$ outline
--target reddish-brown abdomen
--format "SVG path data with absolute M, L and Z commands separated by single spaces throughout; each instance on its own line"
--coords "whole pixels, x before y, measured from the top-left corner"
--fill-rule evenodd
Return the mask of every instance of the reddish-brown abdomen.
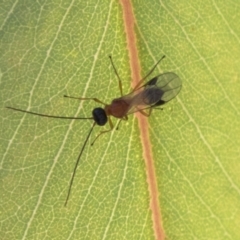
M 125 101 L 120 98 L 118 99 L 114 99 L 110 105 L 106 105 L 104 109 L 107 115 L 111 115 L 117 118 L 122 118 L 127 115 L 128 110 L 129 106 L 129 104 Z

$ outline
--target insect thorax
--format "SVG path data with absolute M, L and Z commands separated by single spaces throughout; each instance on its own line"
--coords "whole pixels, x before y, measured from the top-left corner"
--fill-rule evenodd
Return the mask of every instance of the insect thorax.
M 116 99 L 114 99 L 110 105 L 105 106 L 105 110 L 107 114 L 107 115 L 111 115 L 117 118 L 122 118 L 127 115 L 127 113 L 129 108 L 129 104 L 127 102 L 120 98 Z

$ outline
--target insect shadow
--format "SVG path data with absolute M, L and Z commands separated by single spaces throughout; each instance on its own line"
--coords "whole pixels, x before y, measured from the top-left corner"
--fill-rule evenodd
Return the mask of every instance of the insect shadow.
M 74 167 L 70 181 L 67 195 L 64 206 L 67 205 L 70 195 L 78 164 L 95 125 L 104 126 L 108 121 L 110 129 L 102 131 L 97 135 L 91 145 L 103 134 L 112 131 L 114 127 L 110 117 L 112 116 L 120 120 L 117 126 L 120 124 L 121 120 L 128 120 L 128 115 L 133 113 L 138 112 L 147 117 L 151 115 L 153 107 L 154 109 L 166 103 L 178 95 L 181 89 L 181 80 L 174 72 L 168 72 L 158 75 L 145 83 L 146 78 L 150 76 L 157 66 L 165 57 L 164 55 L 152 68 L 146 76 L 139 81 L 139 82 L 129 94 L 123 96 L 122 86 L 122 82 L 112 60 L 111 56 L 109 56 L 111 64 L 118 79 L 118 84 L 121 96 L 112 100 L 111 104 L 105 103 L 97 98 L 87 98 L 75 97 L 64 95 L 64 97 L 73 99 L 84 100 L 92 100 L 104 106 L 105 107 L 98 107 L 93 109 L 92 113 L 92 117 L 85 118 L 77 117 L 68 117 L 48 115 L 24 110 L 8 106 L 5 108 L 21 112 L 49 118 L 83 120 L 90 119 L 94 121 L 92 126 L 83 144 Z

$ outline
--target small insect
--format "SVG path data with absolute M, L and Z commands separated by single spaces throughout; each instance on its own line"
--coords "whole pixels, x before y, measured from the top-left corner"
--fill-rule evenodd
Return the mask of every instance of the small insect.
M 128 115 L 135 112 L 139 112 L 143 115 L 147 117 L 151 116 L 152 109 L 162 105 L 174 98 L 180 92 L 181 88 L 181 81 L 179 77 L 173 72 L 169 72 L 158 75 L 147 82 L 143 84 L 146 78 L 150 75 L 165 56 L 164 56 L 158 61 L 144 78 L 140 80 L 133 90 L 127 95 L 123 95 L 122 90 L 122 82 L 114 65 L 111 56 L 109 56 L 111 64 L 118 79 L 118 83 L 120 91 L 121 97 L 112 100 L 111 104 L 107 104 L 103 102 L 97 98 L 83 98 L 75 97 L 64 95 L 64 97 L 69 98 L 81 100 L 92 100 L 103 105 L 105 107 L 98 107 L 93 109 L 92 113 L 92 117 L 85 118 L 77 117 L 68 117 L 48 115 L 24 110 L 12 107 L 5 107 L 12 110 L 13 110 L 35 115 L 43 117 L 63 119 L 72 119 L 79 120 L 88 119 L 95 120 L 84 142 L 74 167 L 72 175 L 70 181 L 67 195 L 64 206 L 66 206 L 68 202 L 70 195 L 77 168 L 81 157 L 85 147 L 89 139 L 95 125 L 104 126 L 108 121 L 111 129 L 105 130 L 100 132 L 91 144 L 92 146 L 96 140 L 103 134 L 109 132 L 113 130 L 114 126 L 111 120 L 110 116 L 120 119 L 117 128 L 121 120 L 128 120 Z

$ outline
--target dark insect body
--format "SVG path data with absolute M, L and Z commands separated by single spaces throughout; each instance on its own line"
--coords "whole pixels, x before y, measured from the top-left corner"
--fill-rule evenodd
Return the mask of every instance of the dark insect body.
M 121 120 L 128 120 L 128 115 L 135 112 L 139 112 L 145 116 L 149 117 L 153 109 L 164 104 L 172 99 L 177 96 L 181 89 L 181 80 L 175 73 L 171 72 L 164 73 L 157 76 L 153 78 L 144 84 L 143 83 L 147 77 L 151 74 L 159 63 L 165 56 L 162 57 L 154 66 L 146 76 L 142 79 L 140 81 L 130 93 L 126 95 L 123 95 L 122 90 L 122 82 L 113 63 L 111 56 L 109 56 L 112 65 L 118 80 L 121 97 L 112 100 L 111 104 L 107 104 L 96 98 L 81 98 L 64 95 L 64 97 L 76 99 L 81 100 L 92 100 L 96 102 L 104 105 L 104 108 L 98 107 L 92 110 L 92 117 L 87 118 L 73 117 L 66 117 L 49 115 L 33 112 L 11 107 L 5 107 L 12 110 L 13 110 L 35 115 L 43 117 L 63 119 L 90 119 L 95 120 L 86 138 L 78 156 L 73 172 L 70 182 L 67 196 L 65 202 L 65 206 L 66 206 L 70 195 L 73 182 L 80 159 L 87 142 L 95 125 L 103 126 L 109 121 L 110 128 L 109 130 L 101 131 L 97 136 L 92 143 L 92 146 L 100 135 L 107 132 L 112 131 L 114 127 L 112 122 L 110 116 L 112 116 Z

